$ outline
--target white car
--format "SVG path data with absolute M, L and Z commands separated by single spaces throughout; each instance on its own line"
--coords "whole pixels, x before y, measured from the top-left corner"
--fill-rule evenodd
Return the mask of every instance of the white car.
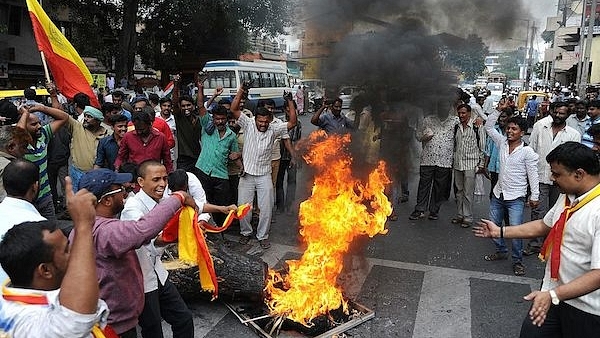
M 360 92 L 362 90 L 358 87 L 354 86 L 345 86 L 340 89 L 338 98 L 342 99 L 342 109 L 349 109 L 352 99 L 357 96 Z

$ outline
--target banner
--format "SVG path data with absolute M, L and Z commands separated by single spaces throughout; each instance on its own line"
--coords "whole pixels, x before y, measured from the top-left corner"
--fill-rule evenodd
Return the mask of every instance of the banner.
M 53 23 L 36 0 L 26 0 L 34 32 L 39 51 L 43 52 L 57 87 L 65 97 L 72 99 L 74 95 L 80 92 L 84 93 L 89 96 L 91 105 L 100 108 L 100 105 L 97 98 L 94 94 L 91 87 L 93 80 L 91 75 L 86 65 L 71 44 Z

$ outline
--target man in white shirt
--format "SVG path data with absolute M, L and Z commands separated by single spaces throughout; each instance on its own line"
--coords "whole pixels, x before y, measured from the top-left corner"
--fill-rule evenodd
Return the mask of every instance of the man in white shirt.
M 163 252 L 161 246 L 164 245 L 158 236 L 156 239 L 136 250 L 143 275 L 145 296 L 145 306 L 139 318 L 139 324 L 142 330 L 142 338 L 162 336 L 161 318 L 171 325 L 173 337 L 192 338 L 194 334 L 193 316 L 175 286 L 167 280 L 168 274 L 160 259 Z M 159 202 L 163 198 L 167 185 L 168 178 L 166 168 L 162 163 L 152 160 L 141 163 L 138 170 L 138 183 L 141 189 L 136 195 L 127 199 L 121 215 L 121 220 L 137 220 L 152 210 Z
M 535 123 L 529 140 L 529 145 L 539 156 L 542 160 L 538 161 L 539 191 L 540 191 L 539 206 L 531 209 L 531 220 L 540 219 L 544 217 L 546 213 L 557 200 L 559 195 L 558 188 L 552 184 L 550 165 L 543 159 L 555 148 L 561 144 L 571 141 L 577 142 L 581 142 L 581 135 L 578 131 L 567 125 L 566 121 L 569 114 L 568 106 L 566 102 L 556 102 L 550 104 L 550 115 L 540 120 Z M 523 251 L 524 255 L 538 254 L 545 238 L 530 239 L 526 247 Z
M 551 166 L 553 183 L 558 186 L 561 194 L 556 203 L 543 219 L 535 220 L 516 226 L 502 228 L 488 220 L 484 220 L 473 229 L 475 236 L 491 238 L 530 238 L 548 235 L 541 254 L 547 262 L 541 290 L 532 292 L 523 298 L 533 303 L 522 325 L 520 338 L 539 337 L 597 337 L 600 330 L 600 235 L 600 174 L 600 164 L 593 150 L 580 143 L 568 142 L 557 147 L 547 155 L 546 160 Z
M 297 124 L 297 117 L 292 98 L 290 93 L 284 97 L 290 111 L 288 123 L 270 124 L 273 114 L 263 107 L 258 108 L 255 118 L 250 118 L 243 114 L 240 108 L 240 101 L 249 89 L 250 84 L 245 82 L 238 90 L 231 107 L 233 117 L 237 119 L 240 126 L 244 131 L 244 144 L 242 157 L 244 162 L 244 172 L 239 182 L 238 191 L 238 205 L 252 202 L 256 191 L 260 213 L 256 236 L 263 250 L 271 247 L 268 239 L 274 201 L 274 189 L 271 177 L 272 170 L 271 165 L 273 146 L 277 137 L 290 137 L 286 132 Z M 241 244 L 247 244 L 253 231 L 250 221 L 251 214 L 240 220 Z
M 71 245 L 63 233 L 56 228 L 56 224 L 51 221 L 27 222 L 18 224 L 7 231 L 0 244 L 0 262 L 10 277 L 10 283 L 2 288 L 0 300 L 0 323 L 0 337 L 43 337 L 48 338 L 71 337 L 92 337 L 91 333 L 95 326 L 104 329 L 109 310 L 105 303 L 98 298 L 99 289 L 92 235 L 92 227 L 94 223 L 96 197 L 85 190 L 73 193 L 71 180 L 67 177 L 65 186 L 68 209 L 73 221 L 76 232 Z M 2 213 L 3 218 L 8 214 Z
M 502 99 L 499 103 L 497 109 L 490 114 L 485 125 L 485 131 L 499 149 L 500 168 L 498 181 L 494 187 L 490 203 L 490 219 L 497 224 L 501 224 L 508 213 L 509 226 L 517 225 L 522 223 L 527 194 L 528 183 L 531 188 L 531 196 L 527 204 L 533 208 L 539 204 L 539 181 L 537 169 L 538 155 L 529 147 L 524 144 L 522 138 L 527 130 L 527 121 L 519 117 L 511 117 L 506 122 L 506 135 L 501 134 L 494 128 L 497 120 L 503 110 L 510 109 L 506 99 Z M 525 274 L 525 269 L 522 260 L 522 249 L 523 243 L 522 239 L 512 239 L 512 255 L 513 271 L 515 275 L 520 276 Z M 508 249 L 503 238 L 493 240 L 496 248 L 495 253 L 483 256 L 486 261 L 504 260 L 508 258 Z
M 3 175 L 4 179 L 4 185 L 8 196 L 0 203 L 0 234 L 0 238 L 14 225 L 29 221 L 38 221 L 47 220 L 38 211 L 32 203 L 37 197 L 39 189 L 39 171 L 37 166 L 31 162 L 23 159 L 15 159 L 5 167 Z M 0 267 L 0 283 L 5 281 L 7 276 L 4 270 Z

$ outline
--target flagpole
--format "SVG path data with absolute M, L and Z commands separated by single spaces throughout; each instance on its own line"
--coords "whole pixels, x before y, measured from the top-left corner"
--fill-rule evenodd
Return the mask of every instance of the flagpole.
M 44 69 L 46 80 L 48 82 L 50 82 L 50 77 L 46 60 L 45 56 L 43 51 L 40 51 L 41 58 Z

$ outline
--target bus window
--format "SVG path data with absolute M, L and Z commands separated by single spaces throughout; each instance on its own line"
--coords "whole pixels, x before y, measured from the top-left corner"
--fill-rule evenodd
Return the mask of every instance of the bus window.
M 205 88 L 209 88 L 213 89 L 219 86 L 226 88 L 237 88 L 237 82 L 236 78 L 235 71 L 210 71 L 207 79 L 204 84 Z
M 276 85 L 274 79 L 274 74 L 272 73 L 260 73 L 261 79 L 260 87 L 275 87 Z
M 250 81 L 254 81 L 252 88 L 253 87 L 259 87 L 259 73 L 257 72 L 244 71 L 240 71 L 241 81 L 246 81 L 246 80 Z
M 286 74 L 278 73 L 276 74 L 275 75 L 276 83 L 277 87 L 288 87 L 287 83 L 287 78 Z

